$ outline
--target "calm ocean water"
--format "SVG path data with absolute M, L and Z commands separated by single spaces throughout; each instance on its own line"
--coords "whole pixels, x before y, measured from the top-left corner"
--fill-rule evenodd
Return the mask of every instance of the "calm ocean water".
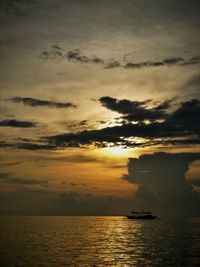
M 185 267 L 200 266 L 200 219 L 195 218 L 170 222 L 165 220 L 145 221 L 132 221 L 122 217 L 80 217 L 22 216 L 18 217 L 14 216 L 4 216 L 0 218 L 1 243 L 0 245 L 1 267 L 24 266 L 30 267 L 35 266 L 55 267 L 70 266 L 127 266 L 144 267 L 159 266 L 163 267 L 172 266 Z

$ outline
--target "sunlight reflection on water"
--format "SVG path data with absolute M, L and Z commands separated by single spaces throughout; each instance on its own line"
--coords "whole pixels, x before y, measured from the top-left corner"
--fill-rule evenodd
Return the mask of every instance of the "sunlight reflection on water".
M 163 220 L 147 221 L 131 221 L 122 217 L 44 217 L 40 216 L 28 217 L 19 217 L 10 216 L 1 218 L 1 266 L 5 267 L 14 266 L 47 266 L 49 267 L 54 266 L 58 267 L 67 266 L 133 266 L 137 267 L 164 266 L 199 266 L 200 260 L 200 219 L 192 219 L 187 221 L 167 222 Z

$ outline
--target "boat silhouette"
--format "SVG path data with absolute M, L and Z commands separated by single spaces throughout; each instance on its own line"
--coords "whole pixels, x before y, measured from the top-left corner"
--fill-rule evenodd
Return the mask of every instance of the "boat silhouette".
M 125 216 L 129 219 L 135 219 L 150 220 L 155 219 L 158 217 L 153 215 L 152 215 L 151 211 L 143 211 L 143 209 L 140 211 L 133 211 L 132 209 L 131 214 L 132 215 L 127 215 Z

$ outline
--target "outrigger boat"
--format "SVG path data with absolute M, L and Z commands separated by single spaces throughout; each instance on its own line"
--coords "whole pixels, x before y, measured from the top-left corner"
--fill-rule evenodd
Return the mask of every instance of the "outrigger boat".
M 153 215 L 152 215 L 151 211 L 143 211 L 143 209 L 140 211 L 133 211 L 132 209 L 131 214 L 132 215 L 127 215 L 125 216 L 129 219 L 140 219 L 144 220 L 142 219 L 148 220 L 155 219 L 158 217 Z

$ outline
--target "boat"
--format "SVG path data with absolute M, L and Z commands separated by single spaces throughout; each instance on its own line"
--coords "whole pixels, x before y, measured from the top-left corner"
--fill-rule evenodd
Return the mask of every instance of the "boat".
M 129 219 L 135 219 L 150 220 L 155 219 L 158 217 L 153 215 L 152 215 L 151 211 L 143 211 L 143 209 L 140 211 L 133 211 L 132 209 L 131 214 L 132 215 L 127 215 L 125 216 Z

